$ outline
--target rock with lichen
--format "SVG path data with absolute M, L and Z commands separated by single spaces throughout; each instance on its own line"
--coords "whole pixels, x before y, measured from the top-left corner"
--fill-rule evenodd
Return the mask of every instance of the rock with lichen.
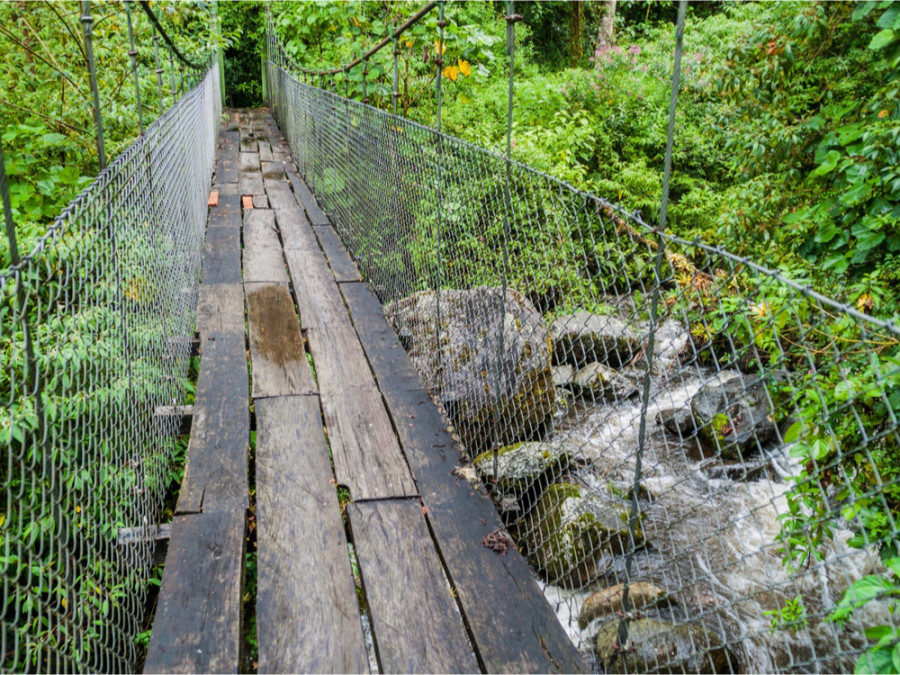
M 726 647 L 722 638 L 715 633 L 695 624 L 679 624 L 645 618 L 628 622 L 628 640 L 623 649 L 619 649 L 618 638 L 619 621 L 612 621 L 602 625 L 596 637 L 595 652 L 599 663 L 606 673 L 728 673 L 737 672 L 737 663 Z
M 438 299 L 433 291 L 423 291 L 385 306 L 385 314 L 398 334 L 426 384 L 439 390 L 443 405 L 469 450 L 476 452 L 533 438 L 553 418 L 555 393 L 551 370 L 551 345 L 547 326 L 533 305 L 518 291 L 493 287 L 480 287 L 466 290 L 441 290 Z M 436 340 L 436 324 L 440 317 L 440 341 Z
M 567 446 L 561 443 L 528 442 L 510 445 L 498 450 L 496 476 L 494 470 L 494 451 L 487 451 L 474 458 L 473 464 L 480 477 L 487 483 L 495 486 L 503 493 L 523 494 L 536 486 L 547 485 L 560 475 L 569 465 L 573 455 Z
M 609 367 L 599 363 L 592 363 L 577 371 L 574 377 L 573 387 L 581 397 L 591 401 L 604 399 L 613 402 L 626 400 L 638 394 L 638 389 L 632 381 L 623 375 Z
M 629 364 L 643 350 L 643 337 L 637 327 L 616 316 L 597 314 L 585 311 L 580 311 L 572 314 L 559 316 L 553 322 L 550 327 L 553 350 L 554 363 L 561 364 L 569 363 L 576 367 L 581 367 L 594 362 L 617 368 Z
M 765 385 L 759 378 L 736 371 L 722 371 L 700 389 L 691 400 L 691 409 L 694 425 L 702 436 L 719 450 L 724 459 L 740 459 L 745 455 L 755 451 L 773 436 L 775 429 L 772 406 Z
M 630 503 L 609 491 L 590 492 L 575 484 L 561 483 L 549 486 L 530 512 L 515 528 L 519 543 L 526 551 L 530 562 L 549 583 L 567 588 L 581 588 L 598 577 L 597 562 L 603 555 L 620 554 L 629 548 L 629 527 Z M 634 546 L 643 545 L 643 531 L 639 518 L 634 533 Z

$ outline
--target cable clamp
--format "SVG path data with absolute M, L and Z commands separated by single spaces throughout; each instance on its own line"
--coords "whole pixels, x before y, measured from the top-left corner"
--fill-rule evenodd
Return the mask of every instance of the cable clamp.
M 511 14 L 506 17 L 506 21 L 509 23 L 515 23 L 519 22 L 523 20 L 523 16 L 519 14 Z

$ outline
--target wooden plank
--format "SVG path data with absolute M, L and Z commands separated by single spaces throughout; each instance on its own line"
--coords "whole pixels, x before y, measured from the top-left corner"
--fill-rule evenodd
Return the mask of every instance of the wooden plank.
M 184 476 L 175 512 L 179 514 L 244 509 L 248 507 L 248 489 L 247 470 L 250 426 L 249 421 L 248 378 L 244 335 L 240 333 L 209 332 L 203 338 L 201 365 L 194 405 L 194 412 Z
M 321 388 L 330 391 L 359 388 L 373 385 L 373 379 L 364 353 L 344 307 L 337 285 L 327 268 L 320 252 L 291 249 L 285 249 L 284 253 L 291 275 L 300 313 L 302 327 L 308 329 L 308 336 Z
M 317 392 L 305 351 L 299 323 L 290 294 L 286 287 L 267 284 L 245 284 L 252 367 L 252 389 L 254 398 L 274 396 L 313 394 Z
M 349 560 L 348 549 L 316 397 L 274 397 L 255 402 L 257 421 L 257 548 L 258 552 L 257 621 L 260 673 L 297 672 L 368 672 L 368 660 L 362 634 L 357 600 Z
M 237 192 L 230 192 L 224 189 L 220 189 L 220 194 L 218 206 L 209 210 L 208 222 L 207 224 L 208 228 L 228 228 L 239 229 L 241 226 L 241 208 L 240 197 Z
M 320 250 L 319 244 L 306 218 L 290 190 L 283 190 L 277 189 L 270 185 L 267 189 L 270 202 L 276 214 L 276 218 L 281 235 L 284 249 L 307 251 L 318 254 Z
M 244 554 L 245 512 L 240 510 L 177 516 L 173 521 L 164 575 L 158 601 L 144 672 L 155 673 L 238 673 L 241 635 L 241 582 Z
M 235 229 L 222 227 L 207 228 L 203 262 L 203 284 L 241 283 L 240 236 L 240 231 Z
M 260 139 L 258 143 L 259 150 L 260 160 L 270 162 L 273 160 L 272 152 L 270 144 L 266 141 Z
M 327 225 L 331 222 L 320 208 L 311 192 L 304 182 L 300 179 L 299 175 L 292 171 L 288 171 L 287 174 L 295 193 L 306 212 L 312 225 Z
M 587 667 L 578 651 L 571 643 L 535 581 L 527 563 L 518 552 L 511 550 L 501 557 L 480 545 L 481 538 L 501 528 L 502 524 L 491 500 L 462 481 L 455 481 L 452 473 L 460 460 L 443 419 L 423 387 L 418 373 L 383 314 L 380 303 L 365 284 L 341 284 L 341 291 L 347 303 L 361 342 L 378 382 L 428 513 L 428 519 L 451 577 L 455 584 L 478 651 L 488 672 L 586 672 Z
M 255 138 L 246 138 L 240 140 L 240 149 L 242 153 L 246 152 L 251 153 L 256 153 L 258 149 L 257 146 L 257 142 Z
M 253 208 L 261 209 L 265 209 L 269 208 L 268 200 L 266 195 L 253 195 L 252 200 Z
M 255 209 L 245 211 L 243 237 L 244 242 L 243 257 L 243 272 L 244 282 L 268 282 L 287 285 L 288 278 L 285 270 L 281 244 L 276 233 L 274 212 L 268 209 Z
M 238 181 L 238 149 L 240 142 L 240 135 L 239 131 L 224 131 L 220 133 L 219 146 L 219 152 L 216 167 L 216 175 L 215 179 L 217 183 L 233 183 Z
M 288 181 L 282 164 L 271 161 L 261 161 L 261 168 L 264 179 L 271 180 Z
M 327 258 L 336 282 L 349 282 L 360 281 L 362 278 L 356 265 L 340 238 L 332 227 L 328 225 L 313 228 L 320 244 Z
M 202 335 L 212 332 L 234 332 L 244 334 L 244 316 L 243 287 L 239 282 L 230 284 L 200 284 L 198 292 L 198 300 L 196 330 Z
M 241 173 L 252 172 L 260 172 L 260 162 L 258 153 L 254 152 L 240 152 L 240 169 Z
M 480 669 L 468 642 L 465 631 L 418 502 L 392 500 L 349 504 L 348 511 L 368 604 L 382 672 L 430 673 L 476 672 Z
M 265 194 L 265 188 L 263 183 L 262 174 L 258 172 L 242 172 L 239 181 L 240 191 L 242 195 L 256 195 Z
M 344 283 L 340 288 L 372 369 L 379 376 L 390 375 L 389 386 L 395 389 L 412 389 L 418 391 L 426 389 L 422 379 L 391 326 L 384 316 L 383 307 L 367 283 Z
M 239 194 L 239 186 L 237 182 L 227 183 L 222 183 L 216 182 L 212 185 L 215 190 L 219 191 L 220 195 L 235 195 Z
M 332 452 L 336 481 L 348 488 L 353 499 L 380 499 L 392 497 L 415 496 L 418 492 L 396 438 L 379 392 L 374 385 L 351 390 L 328 386 L 328 374 L 323 374 L 316 368 L 319 381 L 324 388 L 321 395 L 322 407 Z
M 496 510 L 488 497 L 452 475 L 458 463 L 458 454 L 439 414 L 425 391 L 395 389 L 385 380 L 379 379 L 389 409 L 428 513 L 427 517 L 450 576 L 453 581 L 479 654 L 488 672 L 524 673 L 561 672 L 589 672 L 582 657 L 566 635 L 557 617 L 538 586 L 526 560 L 513 548 L 502 556 L 481 545 L 482 538 L 503 528 Z

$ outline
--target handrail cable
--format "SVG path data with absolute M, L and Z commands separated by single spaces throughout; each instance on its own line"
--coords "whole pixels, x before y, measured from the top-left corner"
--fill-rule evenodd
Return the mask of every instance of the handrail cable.
M 179 61 L 192 68 L 198 70 L 202 70 L 205 66 L 201 64 L 194 63 L 181 53 L 172 40 L 165 31 L 159 21 L 152 9 L 150 8 L 148 0 L 139 0 L 139 4 L 161 36 L 170 48 Z

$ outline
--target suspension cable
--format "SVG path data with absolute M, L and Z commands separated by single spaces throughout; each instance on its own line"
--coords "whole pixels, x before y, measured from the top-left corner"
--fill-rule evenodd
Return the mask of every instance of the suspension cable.
M 635 539 L 639 508 L 638 499 L 646 434 L 646 418 L 649 405 L 651 377 L 655 344 L 656 316 L 660 294 L 662 266 L 664 260 L 666 215 L 670 188 L 675 123 L 680 77 L 684 27 L 688 1 L 679 0 L 676 30 L 676 38 L 666 146 L 659 226 L 656 230 L 658 242 L 654 267 L 655 284 L 652 291 L 649 318 L 649 336 L 646 351 L 646 369 L 644 376 L 634 479 L 631 494 L 628 552 L 626 556 L 622 600 L 622 618 L 618 627 L 616 645 L 623 659 L 627 646 L 632 607 L 629 598 L 629 591 L 635 547 Z
M 202 70 L 205 66 L 193 62 L 183 55 L 163 28 L 152 9 L 150 8 L 148 0 L 139 0 L 139 4 L 146 14 L 153 25 L 177 58 L 185 65 L 197 70 Z

